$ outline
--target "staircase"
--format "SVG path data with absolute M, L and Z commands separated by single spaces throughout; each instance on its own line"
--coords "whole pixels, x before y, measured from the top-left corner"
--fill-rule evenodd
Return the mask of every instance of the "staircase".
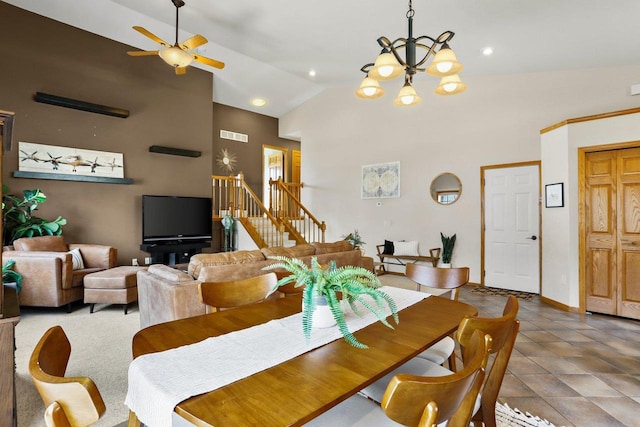
M 324 242 L 325 223 L 317 220 L 299 200 L 299 196 L 301 185 L 283 183 L 281 179 L 274 181 L 270 179 L 270 209 L 266 207 L 244 180 L 243 173 L 236 176 L 212 176 L 213 196 L 212 200 L 214 220 L 218 220 L 229 214 L 242 224 L 251 238 L 259 248 L 278 246 L 291 246 L 298 244 L 313 242 Z

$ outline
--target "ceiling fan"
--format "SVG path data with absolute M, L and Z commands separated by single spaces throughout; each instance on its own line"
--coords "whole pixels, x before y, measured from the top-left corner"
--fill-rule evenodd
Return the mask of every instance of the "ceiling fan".
M 179 8 L 185 5 L 184 1 L 180 0 L 171 0 L 176 8 L 176 31 L 175 44 L 171 45 L 144 28 L 139 26 L 134 26 L 133 29 L 163 46 L 163 49 L 152 51 L 130 51 L 126 53 L 131 56 L 147 56 L 158 55 L 168 64 L 175 68 L 175 73 L 179 75 L 186 73 L 186 68 L 194 60 L 203 64 L 211 66 L 220 69 L 224 68 L 225 64 L 219 61 L 190 52 L 189 51 L 209 42 L 206 38 L 201 35 L 197 34 L 181 43 L 178 43 L 178 16 Z

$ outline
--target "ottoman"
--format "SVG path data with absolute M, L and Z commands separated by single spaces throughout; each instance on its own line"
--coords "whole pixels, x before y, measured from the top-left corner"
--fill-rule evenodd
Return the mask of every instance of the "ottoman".
M 128 304 L 137 300 L 137 286 L 136 275 L 138 271 L 147 269 L 147 267 L 131 266 L 120 266 L 111 269 L 89 274 L 84 277 L 84 303 L 90 303 L 90 313 L 93 313 L 95 303 L 118 304 L 124 304 L 124 314 L 126 315 L 128 311 Z

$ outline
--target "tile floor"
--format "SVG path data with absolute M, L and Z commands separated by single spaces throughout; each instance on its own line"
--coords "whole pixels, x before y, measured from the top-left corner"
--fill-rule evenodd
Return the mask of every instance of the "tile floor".
M 500 393 L 500 401 L 546 419 L 558 426 L 640 426 L 640 322 L 600 314 L 582 315 L 566 312 L 543 303 L 537 297 L 530 301 L 519 300 L 520 308 L 518 317 L 521 322 L 520 331 Z M 480 317 L 500 316 L 507 298 L 474 293 L 466 286 L 460 293 L 459 300 L 477 306 Z

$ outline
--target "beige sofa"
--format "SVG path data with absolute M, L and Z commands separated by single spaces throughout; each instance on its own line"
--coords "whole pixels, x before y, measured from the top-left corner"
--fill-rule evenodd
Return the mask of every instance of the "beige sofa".
M 373 272 L 373 258 L 363 257 L 359 250 L 354 250 L 351 244 L 345 240 L 332 243 L 316 243 L 299 245 L 288 248 L 284 247 L 266 248 L 259 250 L 228 252 L 209 254 L 199 254 L 192 256 L 186 272 L 165 265 L 157 264 L 150 266 L 147 271 L 139 271 L 137 275 L 138 299 L 141 328 L 163 322 L 205 314 L 205 306 L 199 301 L 198 284 L 204 281 L 211 282 L 236 280 L 266 274 L 264 267 L 277 261 L 268 258 L 279 255 L 299 258 L 308 263 L 314 255 L 320 263 L 325 264 L 335 259 L 337 266 L 350 265 L 362 266 Z

